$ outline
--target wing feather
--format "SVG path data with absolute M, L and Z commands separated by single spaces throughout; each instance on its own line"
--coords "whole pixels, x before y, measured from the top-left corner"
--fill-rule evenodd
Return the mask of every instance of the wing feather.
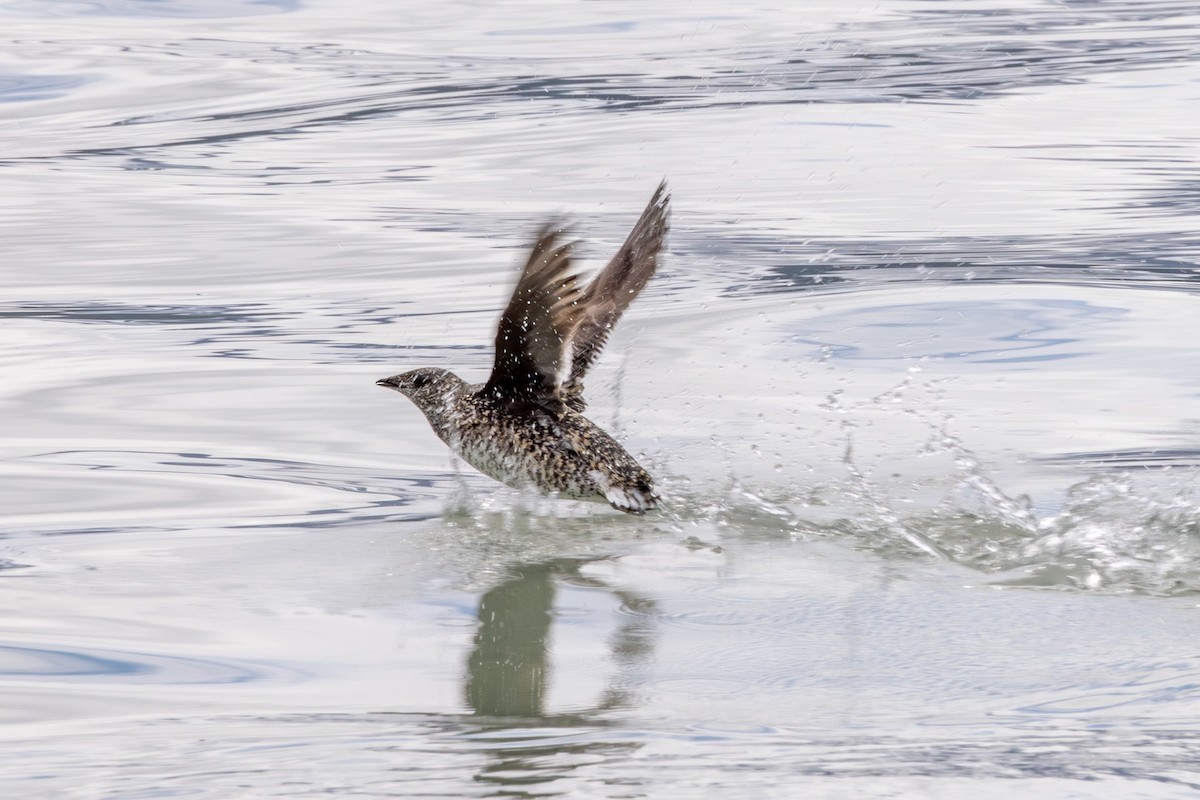
M 540 230 L 534 247 L 498 325 L 493 369 L 484 391 L 499 401 L 519 405 L 534 403 L 555 414 L 561 413 L 563 405 L 560 376 L 565 365 L 567 345 L 581 321 L 584 309 L 581 300 L 583 291 L 571 265 L 572 242 L 561 241 L 562 231 L 552 223 Z
M 584 376 L 601 351 L 618 320 L 656 271 L 659 255 L 669 228 L 670 197 L 664 180 L 659 186 L 623 244 L 611 260 L 583 291 L 579 301 L 583 312 L 570 342 L 572 351 L 570 372 L 562 390 L 562 399 L 573 410 L 582 411 L 586 405 L 582 395 Z

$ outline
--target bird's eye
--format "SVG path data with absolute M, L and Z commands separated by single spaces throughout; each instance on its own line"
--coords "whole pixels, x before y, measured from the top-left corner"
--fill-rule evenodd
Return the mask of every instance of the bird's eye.
M 422 388 L 430 382 L 429 376 L 425 375 L 417 375 L 412 378 L 412 386 L 415 388 Z

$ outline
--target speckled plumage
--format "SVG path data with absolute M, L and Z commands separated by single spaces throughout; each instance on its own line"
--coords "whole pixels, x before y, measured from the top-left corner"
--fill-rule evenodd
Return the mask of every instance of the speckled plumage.
M 470 385 L 444 368 L 422 368 L 383 379 L 376 383 L 403 393 L 423 412 L 436 434 L 458 455 L 484 474 L 513 487 L 531 487 L 573 498 L 604 501 L 627 513 L 641 514 L 659 503 L 650 475 L 608 434 L 584 416 L 583 377 L 599 353 L 616 321 L 656 270 L 658 254 L 668 228 L 669 198 L 661 184 L 627 239 L 606 267 L 584 288 L 570 265 L 571 243 L 559 243 L 561 232 L 549 225 L 542 229 L 498 326 L 494 367 L 487 383 Z M 562 374 L 569 363 L 570 369 L 564 382 Z

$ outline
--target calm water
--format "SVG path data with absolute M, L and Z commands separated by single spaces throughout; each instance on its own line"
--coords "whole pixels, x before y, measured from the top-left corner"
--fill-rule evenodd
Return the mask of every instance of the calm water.
M 1200 315 L 1194 291 L 1200 268 L 1200 7 L 1189 0 L 811 1 L 781 10 L 716 3 L 398 4 L 364 0 L 16 0 L 1 6 L 0 299 L 0 791 L 18 798 L 599 797 L 1186 798 L 1200 790 Z M 421 364 L 486 375 L 493 326 L 531 232 L 551 213 L 570 215 L 593 265 L 604 262 L 664 175 L 675 193 L 674 230 L 662 271 L 628 314 L 589 383 L 592 413 L 661 477 L 671 512 L 636 520 L 599 507 L 521 496 L 453 463 L 414 408 L 373 380 Z

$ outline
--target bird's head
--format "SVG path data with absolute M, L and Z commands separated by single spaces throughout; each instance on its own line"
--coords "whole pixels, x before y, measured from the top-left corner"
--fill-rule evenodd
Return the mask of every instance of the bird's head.
M 441 403 L 447 398 L 447 394 L 463 383 L 461 379 L 449 371 L 441 368 L 426 367 L 377 380 L 376 384 L 399 392 L 407 397 L 423 410 L 428 410 Z

